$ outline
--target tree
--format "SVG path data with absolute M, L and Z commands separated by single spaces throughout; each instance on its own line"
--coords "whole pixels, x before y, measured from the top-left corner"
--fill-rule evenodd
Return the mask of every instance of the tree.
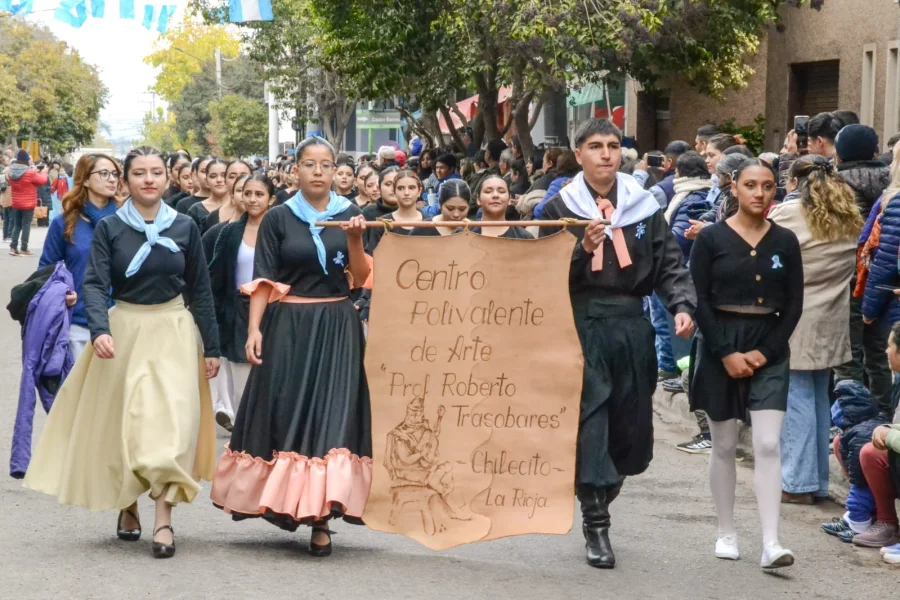
M 143 60 L 147 63 L 161 70 L 151 89 L 167 101 L 172 102 L 179 100 L 185 87 L 189 85 L 195 77 L 201 74 L 209 63 L 214 63 L 216 48 L 225 60 L 238 56 L 241 40 L 229 32 L 222 24 L 205 24 L 187 14 L 181 24 L 176 27 L 171 28 L 154 43 L 154 51 Z
M 275 20 L 270 22 L 253 22 L 242 24 L 242 39 L 250 57 L 262 67 L 265 77 L 282 108 L 292 110 L 296 120 L 318 122 L 327 139 L 340 151 L 346 127 L 360 97 L 357 87 L 333 68 L 330 60 L 326 60 L 318 42 L 317 24 L 312 8 L 314 3 L 309 0 L 275 0 L 272 4 Z M 228 10 L 205 0 L 193 0 L 192 6 L 203 14 L 209 23 L 219 20 Z
M 440 100 L 438 109 L 446 119 L 455 106 L 455 91 L 464 87 L 478 92 L 478 113 L 473 122 L 477 141 L 500 138 L 515 124 L 525 151 L 530 144 L 529 106 L 540 107 L 546 92 L 601 81 L 611 75 L 631 75 L 649 88 L 664 83 L 667 77 L 678 76 L 708 95 L 720 96 L 729 88 L 742 86 L 752 72 L 744 63 L 745 55 L 755 52 L 768 26 L 779 23 L 778 11 L 781 5 L 804 5 L 806 0 L 642 0 L 435 0 L 425 3 L 416 0 L 399 0 L 389 3 L 373 3 L 367 0 L 318 0 L 311 6 L 318 19 L 319 36 L 326 56 L 340 74 L 353 78 L 363 97 L 388 97 L 397 94 L 417 101 L 425 112 L 436 95 Z M 512 119 L 502 128 L 497 125 L 498 95 L 502 86 L 511 86 Z M 810 4 L 820 9 L 822 0 L 811 0 Z
M 161 108 L 157 108 L 156 114 L 149 112 L 144 115 L 140 139 L 134 142 L 136 146 L 145 145 L 153 147 L 165 152 L 169 152 L 179 149 L 186 149 L 193 155 L 201 154 L 203 149 L 194 131 L 188 131 L 186 138 L 179 135 L 175 115 L 170 111 L 166 112 Z
M 209 105 L 211 120 L 209 129 L 212 146 L 220 150 L 223 155 L 238 157 L 244 157 L 256 154 L 263 154 L 267 153 L 268 133 L 268 110 L 258 102 L 239 95 L 229 94 Z
M 202 69 L 182 90 L 179 99 L 171 102 L 169 107 L 175 120 L 175 131 L 180 140 L 196 140 L 203 152 L 212 152 L 212 146 L 209 139 L 209 126 L 211 122 L 210 105 L 219 99 L 219 90 L 216 80 L 215 65 L 210 62 L 202 64 Z M 245 55 L 239 55 L 233 60 L 222 64 L 222 90 L 223 95 L 234 94 L 254 100 L 260 107 L 264 107 L 264 85 L 260 67 Z
M 106 101 L 107 91 L 94 67 L 85 63 L 77 52 L 53 36 L 48 29 L 17 19 L 0 19 L 0 138 L 15 145 L 19 137 L 27 137 L 38 141 L 48 153 L 61 153 L 78 146 L 90 143 L 96 133 L 99 114 Z

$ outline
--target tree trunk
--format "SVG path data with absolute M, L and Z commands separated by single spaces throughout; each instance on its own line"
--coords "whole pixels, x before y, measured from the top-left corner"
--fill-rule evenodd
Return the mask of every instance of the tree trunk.
M 533 155 L 534 145 L 529 124 L 529 109 L 530 103 L 528 99 L 531 95 L 521 101 L 522 106 L 518 107 L 513 114 L 511 119 L 514 123 L 517 135 L 520 143 L 523 159 L 527 160 Z
M 484 139 L 484 126 L 480 104 L 477 108 L 477 113 L 470 122 L 473 130 L 472 138 L 475 145 L 479 148 L 483 145 Z
M 453 140 L 461 150 L 464 154 L 466 150 L 466 145 L 457 128 L 453 126 L 452 117 L 450 113 L 450 109 L 446 106 L 441 106 L 440 111 L 447 125 Z
M 501 139 L 500 132 L 497 125 L 498 117 L 497 109 L 498 91 L 495 80 L 492 73 L 486 74 L 476 74 L 475 80 L 479 98 L 478 97 L 479 110 L 481 117 L 483 132 L 484 137 L 488 142 Z

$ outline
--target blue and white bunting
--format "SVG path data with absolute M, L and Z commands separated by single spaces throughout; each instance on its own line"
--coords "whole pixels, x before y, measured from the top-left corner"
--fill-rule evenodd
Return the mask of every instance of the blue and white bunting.
M 87 11 L 86 0 L 61 0 L 60 7 L 55 10 L 54 17 L 58 20 L 68 24 L 76 28 L 82 27 L 87 18 Z
M 229 21 L 235 23 L 239 23 L 255 21 L 273 21 L 274 17 L 272 9 L 271 0 L 229 0 Z

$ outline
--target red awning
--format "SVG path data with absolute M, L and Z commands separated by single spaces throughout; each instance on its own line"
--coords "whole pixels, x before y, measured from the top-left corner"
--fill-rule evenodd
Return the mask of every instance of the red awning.
M 457 103 L 457 106 L 462 114 L 468 119 L 472 119 L 477 113 L 477 104 L 478 96 L 477 94 Z M 509 99 L 512 91 L 512 87 L 502 87 L 498 92 L 498 105 L 501 105 Z M 438 119 L 442 133 L 451 133 L 443 116 L 439 112 Z M 455 112 L 451 111 L 451 118 L 453 127 L 459 129 L 462 124 Z

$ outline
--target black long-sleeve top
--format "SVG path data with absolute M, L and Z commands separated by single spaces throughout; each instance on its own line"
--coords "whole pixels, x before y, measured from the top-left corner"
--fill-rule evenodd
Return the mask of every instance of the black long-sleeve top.
M 203 341 L 205 357 L 220 357 L 218 333 L 207 265 L 199 232 L 191 219 L 183 215 L 178 215 L 172 225 L 160 234 L 175 241 L 181 251 L 173 252 L 158 244 L 153 247 L 138 272 L 128 279 L 124 274 L 139 248 L 146 242 L 146 235 L 133 229 L 116 216 L 111 216 L 101 221 L 95 229 L 83 289 L 89 328 L 92 340 L 103 334 L 109 334 L 108 304 L 111 290 L 113 299 L 139 305 L 161 304 L 183 295 L 198 327 Z
M 770 228 L 756 246 L 752 247 L 724 220 L 701 230 L 693 245 L 690 260 L 690 270 L 696 289 L 698 300 L 696 314 L 697 324 L 713 355 L 721 359 L 736 351 L 724 338 L 715 310 L 719 306 L 751 306 L 772 309 L 778 313 L 778 323 L 758 349 L 769 362 L 775 362 L 788 353 L 790 338 L 801 317 L 803 303 L 804 279 L 800 247 L 796 235 L 790 230 L 772 223 Z
M 207 230 L 206 222 L 211 212 L 204 206 L 202 202 L 198 202 L 191 206 L 188 210 L 186 214 L 192 218 L 200 231 L 201 235 Z
M 616 235 L 624 235 L 632 264 L 624 268 L 620 267 L 612 240 L 607 238 L 603 243 L 603 270 L 592 271 L 592 254 L 586 252 L 580 242 L 584 236 L 585 227 L 573 227 L 568 229 L 578 239 L 570 265 L 570 294 L 574 303 L 592 297 L 619 295 L 638 297 L 649 296 L 655 291 L 666 307 L 673 314 L 684 313 L 692 315 L 696 306 L 696 295 L 680 249 L 661 210 L 641 222 L 632 224 L 615 231 Z M 583 217 L 569 210 L 561 196 L 557 193 L 544 207 L 543 218 L 549 220 L 568 218 L 583 220 Z M 540 238 L 559 232 L 563 228 L 541 227 Z M 606 196 L 615 207 L 617 200 L 615 185 Z
M 373 255 L 376 248 L 385 234 L 385 228 L 379 224 L 369 225 L 364 235 L 364 246 L 365 250 L 368 254 Z M 394 234 L 407 236 L 412 234 L 415 228 L 409 229 L 399 227 L 389 230 Z M 385 221 L 394 221 L 393 212 L 377 217 Z M 430 219 L 424 216 L 423 221 L 427 221 Z M 365 215 L 365 209 L 361 212 Z
M 246 325 L 247 317 L 247 309 L 236 283 L 236 272 L 239 252 L 248 219 L 246 213 L 240 220 L 234 223 L 220 224 L 203 235 L 203 245 L 208 246 L 212 234 L 216 234 L 212 239 L 214 248 L 208 255 L 211 286 L 214 299 L 222 353 L 229 361 L 243 363 L 247 361 L 243 351 L 247 336 L 246 326 L 240 332 L 236 332 L 236 321 Z M 244 311 L 243 319 L 238 319 L 238 311 Z
M 254 263 L 254 279 L 265 279 L 290 286 L 292 295 L 315 298 L 349 296 L 350 290 L 345 271 L 349 264 L 347 235 L 342 229 L 335 227 L 323 228 L 319 235 L 326 250 L 327 275 L 319 262 L 315 245 L 308 225 L 295 216 L 288 206 L 278 206 L 268 210 L 263 219 L 258 233 Z M 362 213 L 358 207 L 351 204 L 346 210 L 334 216 L 333 221 L 346 221 Z
M 177 211 L 182 214 L 187 214 L 188 210 L 195 204 L 202 201 L 206 200 L 208 196 L 203 197 L 199 197 L 195 195 L 191 195 L 183 198 L 179 200 L 175 207 Z

